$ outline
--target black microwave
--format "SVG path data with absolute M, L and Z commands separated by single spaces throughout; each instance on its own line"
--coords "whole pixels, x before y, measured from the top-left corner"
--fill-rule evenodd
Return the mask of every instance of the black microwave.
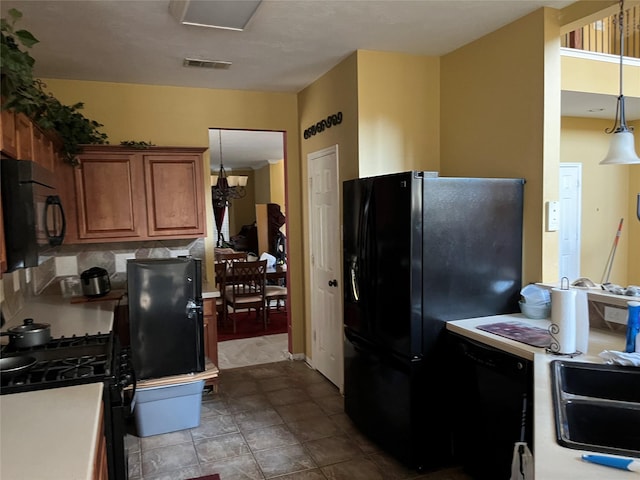
M 56 192 L 53 173 L 32 161 L 1 158 L 0 165 L 1 186 L 7 268 L 7 273 L 19 268 L 38 266 L 41 261 L 43 254 L 55 246 L 61 245 L 64 239 L 66 224 L 64 213 L 60 199 Z

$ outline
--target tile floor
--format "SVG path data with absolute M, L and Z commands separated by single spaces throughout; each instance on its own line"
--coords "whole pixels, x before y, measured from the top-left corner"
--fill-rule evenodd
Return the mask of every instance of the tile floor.
M 288 350 L 288 335 L 285 333 L 251 338 L 231 340 L 218 343 L 218 367 L 222 370 L 260 364 L 276 362 L 284 360 L 290 357 Z
M 197 428 L 144 438 L 128 435 L 126 440 L 129 451 L 130 480 L 183 480 L 218 472 L 223 480 L 275 479 L 284 480 L 373 480 L 380 479 L 469 480 L 459 469 L 450 469 L 421 475 L 400 465 L 360 434 L 343 412 L 343 398 L 334 385 L 302 361 L 285 361 L 222 370 L 218 393 L 204 393 L 201 408 L 201 422 Z

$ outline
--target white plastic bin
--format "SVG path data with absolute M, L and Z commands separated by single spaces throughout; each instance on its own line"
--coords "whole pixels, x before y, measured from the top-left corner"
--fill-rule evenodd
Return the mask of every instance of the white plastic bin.
M 138 436 L 144 437 L 192 428 L 199 426 L 201 409 L 202 395 L 205 380 L 171 385 L 136 389 L 134 415 Z

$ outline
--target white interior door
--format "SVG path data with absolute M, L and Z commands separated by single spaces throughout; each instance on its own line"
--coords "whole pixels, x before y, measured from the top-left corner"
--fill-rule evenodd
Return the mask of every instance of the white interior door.
M 582 165 L 578 163 L 560 163 L 560 219 L 559 242 L 559 276 L 568 278 L 570 282 L 581 276 L 580 272 L 581 212 L 581 183 Z
M 341 262 L 339 208 L 338 165 L 338 145 L 308 154 L 309 187 L 311 258 L 311 317 L 312 339 L 312 365 L 340 389 L 343 390 L 343 348 L 342 319 L 342 290 L 340 270 Z

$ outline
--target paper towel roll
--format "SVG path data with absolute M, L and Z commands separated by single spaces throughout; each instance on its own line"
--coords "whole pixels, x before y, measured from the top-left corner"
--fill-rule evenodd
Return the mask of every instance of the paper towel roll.
M 576 290 L 553 288 L 551 294 L 552 301 L 551 308 L 552 334 L 557 343 L 551 346 L 552 351 L 565 354 L 575 353 L 576 349 Z
M 587 288 L 576 288 L 576 307 L 575 311 L 576 323 L 576 347 L 577 351 L 587 354 L 589 338 L 589 321 Z

